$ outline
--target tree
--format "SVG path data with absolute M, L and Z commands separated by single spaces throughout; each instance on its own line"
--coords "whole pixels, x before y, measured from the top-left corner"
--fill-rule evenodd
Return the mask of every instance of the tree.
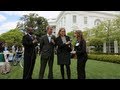
M 13 29 L 7 32 L 0 35 L 0 40 L 7 43 L 8 45 L 9 46 L 13 46 L 11 45 L 16 44 L 20 46 L 22 45 L 21 41 L 22 41 L 23 34 L 20 30 L 16 28 L 17 29 Z
M 72 42 L 73 47 L 74 46 L 76 42 L 76 38 L 74 36 L 74 31 L 70 31 L 72 32 L 68 32 L 67 35 L 71 38 Z
M 120 16 L 117 16 L 113 21 L 113 27 L 114 29 L 112 37 L 115 39 L 113 40 L 117 40 L 120 46 L 120 35 L 119 37 L 120 33 Z
M 38 17 L 36 20 L 37 24 L 36 22 L 37 26 L 37 29 L 35 33 L 36 35 L 40 37 L 46 33 L 46 26 L 48 26 L 48 23 L 46 19 L 42 17 Z
M 90 29 L 86 29 L 83 31 L 83 35 L 86 40 L 88 40 L 88 36 L 89 37 L 91 33 L 90 34 Z
M 86 30 L 85 32 L 88 43 L 89 41 L 88 45 L 90 46 L 94 46 L 96 48 L 94 50 L 99 52 L 102 51 L 103 43 L 106 42 L 108 44 L 109 48 L 109 53 L 110 51 L 110 43 L 114 41 L 114 39 L 112 35 L 114 31 L 113 25 L 113 21 L 111 20 L 107 20 L 100 23 L 100 24 L 96 26 L 91 29 Z
M 88 43 L 88 46 L 94 46 L 95 47 L 94 50 L 96 52 L 102 52 L 103 48 L 102 50 L 103 44 L 103 40 L 102 40 L 99 38 L 91 38 Z
M 32 13 L 28 14 L 30 15 L 24 15 L 20 18 L 20 22 L 18 22 L 17 27 L 18 28 L 23 31 L 26 31 L 26 27 L 31 27 L 35 29 L 35 34 L 40 37 L 46 33 L 46 26 L 48 26 L 48 24 L 47 19 L 46 19 L 43 17 L 38 16 L 38 14 Z

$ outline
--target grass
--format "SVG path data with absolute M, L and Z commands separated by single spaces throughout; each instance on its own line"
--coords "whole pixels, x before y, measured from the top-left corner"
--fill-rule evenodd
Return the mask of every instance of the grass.
M 107 62 L 104 62 L 92 60 L 88 60 L 86 64 L 86 73 L 87 79 L 120 79 L 120 64 L 111 63 Z M 12 71 L 8 74 L 4 75 L 0 74 L 0 79 L 22 79 L 23 70 L 19 65 L 17 66 L 12 66 Z M 60 69 L 58 65 L 57 64 L 57 60 L 55 56 L 54 63 L 54 73 L 53 71 L 54 75 L 54 79 L 61 79 Z M 37 57 L 35 66 L 33 74 L 33 79 L 38 79 L 39 72 L 40 66 L 40 57 Z M 71 60 L 71 78 L 73 79 L 77 79 L 76 64 L 76 60 Z M 47 79 L 48 71 L 48 67 L 47 65 L 45 73 L 44 78 Z

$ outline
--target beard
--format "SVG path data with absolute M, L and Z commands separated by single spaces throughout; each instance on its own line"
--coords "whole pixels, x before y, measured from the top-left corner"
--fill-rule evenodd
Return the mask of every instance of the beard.
M 35 34 L 33 32 L 29 32 L 30 36 L 31 35 Z

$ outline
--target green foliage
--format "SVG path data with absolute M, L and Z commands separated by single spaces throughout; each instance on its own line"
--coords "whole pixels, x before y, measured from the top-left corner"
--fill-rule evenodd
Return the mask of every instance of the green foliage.
M 120 16 L 117 16 L 116 18 L 112 20 L 108 20 L 101 22 L 101 24 L 91 29 L 92 37 L 93 35 L 96 39 L 96 37 L 101 39 L 107 42 L 108 42 L 108 40 L 112 41 L 116 40 L 120 41 L 120 36 L 119 38 L 120 32 Z
M 92 38 L 88 41 L 90 41 L 88 45 L 92 46 L 96 46 L 100 45 L 100 47 L 103 43 L 103 41 L 99 38 Z
M 90 33 L 90 29 L 86 29 L 83 31 L 83 35 L 86 40 L 89 38 Z
M 114 39 L 115 41 L 116 39 L 119 43 L 120 45 L 120 35 L 119 37 L 120 33 L 120 16 L 117 16 L 116 19 L 113 20 L 113 26 L 114 28 L 112 36 Z
M 35 34 L 40 37 L 46 33 L 46 26 L 48 26 L 47 18 L 46 20 L 44 17 L 38 16 L 38 14 L 32 13 L 28 14 L 30 15 L 24 15 L 20 18 L 20 22 L 18 22 L 17 27 L 21 30 L 26 31 L 26 27 L 31 27 L 35 29 Z M 23 24 L 23 22 L 24 22 L 24 23 Z
M 84 35 L 87 41 L 88 41 L 87 45 L 89 46 L 93 45 L 91 46 L 95 46 L 94 52 L 95 51 L 99 51 L 97 52 L 102 51 L 102 46 L 103 42 L 105 42 L 109 44 L 110 43 L 114 43 L 112 42 L 116 40 L 117 41 L 118 41 L 119 46 L 120 44 L 120 35 L 119 37 L 120 33 L 120 16 L 118 16 L 114 19 L 112 20 L 107 20 L 102 22 L 98 25 L 90 29 L 86 29 L 84 32 Z
M 74 36 L 74 31 L 72 31 L 66 34 L 71 38 L 72 42 L 73 47 L 74 46 L 76 42 L 76 38 Z
M 120 79 L 120 65 L 118 64 L 106 62 L 104 62 L 93 60 L 88 60 L 86 64 L 86 79 Z M 18 63 L 18 66 L 12 66 L 11 69 L 12 69 L 11 72 L 5 75 L 0 74 L 0 79 L 22 79 L 23 74 L 23 70 L 19 65 Z M 53 67 L 54 79 L 62 79 L 60 70 L 60 66 L 58 65 L 57 64 L 57 59 L 56 55 L 55 55 Z M 71 66 L 70 64 L 71 70 L 71 79 L 77 79 L 77 62 L 76 64 L 77 60 L 76 59 L 74 60 L 75 59 L 71 60 Z M 38 79 L 39 72 L 40 68 L 40 56 L 38 56 L 36 60 L 36 61 L 32 77 L 34 79 Z M 48 70 L 48 65 L 47 65 L 44 76 L 44 79 L 48 79 L 48 74 L 49 68 Z M 67 75 L 65 73 L 65 79 L 67 79 Z
M 99 55 L 93 54 L 89 54 L 88 57 L 89 59 L 101 61 L 110 62 L 115 63 L 119 63 L 120 65 L 120 55 Z
M 46 26 L 48 26 L 48 23 L 46 19 L 42 17 L 39 17 L 36 19 L 38 28 L 37 29 L 35 33 L 36 35 L 40 37 L 46 33 Z
M 23 34 L 20 30 L 16 28 L 17 29 L 13 29 L 7 32 L 0 35 L 0 40 L 5 42 L 10 46 L 12 46 L 14 44 L 21 45 L 21 41 L 22 41 Z
M 102 52 L 103 42 L 100 38 L 91 38 L 88 43 L 88 46 L 94 46 L 95 47 L 94 50 L 96 52 Z

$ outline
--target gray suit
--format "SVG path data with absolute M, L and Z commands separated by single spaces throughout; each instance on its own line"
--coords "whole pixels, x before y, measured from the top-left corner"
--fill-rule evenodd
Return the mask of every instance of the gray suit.
M 54 47 L 55 45 L 51 42 L 49 42 L 48 37 L 49 36 L 45 35 L 41 37 L 40 44 L 41 60 L 41 65 L 39 75 L 39 79 L 43 79 L 45 70 L 47 63 L 48 63 L 49 68 L 49 72 L 48 77 L 49 79 L 53 79 L 53 68 L 54 54 Z M 55 37 L 53 34 L 51 38 L 52 39 L 55 41 Z

